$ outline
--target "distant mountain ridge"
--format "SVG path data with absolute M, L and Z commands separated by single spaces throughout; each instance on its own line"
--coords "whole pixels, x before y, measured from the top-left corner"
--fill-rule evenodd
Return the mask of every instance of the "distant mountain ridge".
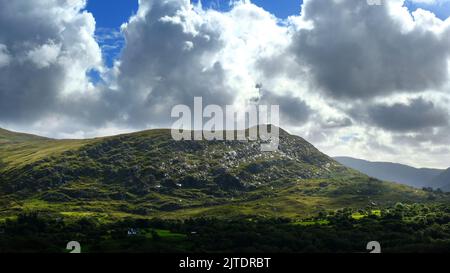
M 420 188 L 425 187 L 440 188 L 444 190 L 450 191 L 450 170 L 423 168 L 416 168 L 406 165 L 396 163 L 384 162 L 374 162 L 348 157 L 334 157 L 335 160 L 348 167 L 352 168 L 372 177 L 379 179 L 398 183 Z
M 443 190 L 443 191 L 447 191 L 450 192 L 450 168 L 449 168 L 436 177 L 431 181 L 431 186 L 435 188 L 439 188 Z

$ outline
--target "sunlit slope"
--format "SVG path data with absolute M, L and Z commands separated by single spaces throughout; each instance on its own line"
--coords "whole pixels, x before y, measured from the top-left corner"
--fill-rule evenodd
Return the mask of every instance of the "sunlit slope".
M 182 217 L 212 215 L 225 217 L 230 215 L 251 214 L 296 217 L 323 210 L 344 207 L 380 206 L 401 201 L 412 202 L 426 202 L 432 193 L 428 193 L 408 187 L 379 181 L 368 177 L 341 165 L 301 138 L 281 130 L 279 152 L 261 152 L 261 141 L 173 141 L 169 130 L 151 130 L 131 134 L 88 140 L 54 140 L 19 134 L 16 140 L 12 132 L 2 133 L 3 139 L 7 139 L 1 147 L 0 190 L 4 215 L 12 215 L 21 211 L 44 210 L 63 213 L 68 216 L 84 216 L 89 215 L 122 217 L 126 216 L 145 217 L 151 216 L 172 217 Z
M 37 136 L 28 134 L 17 133 L 1 129 L 0 130 L 0 167 L 7 169 L 17 169 L 34 163 L 40 160 L 54 156 L 60 156 L 63 152 L 71 150 L 76 150 L 84 145 L 94 142 L 91 140 L 56 140 Z

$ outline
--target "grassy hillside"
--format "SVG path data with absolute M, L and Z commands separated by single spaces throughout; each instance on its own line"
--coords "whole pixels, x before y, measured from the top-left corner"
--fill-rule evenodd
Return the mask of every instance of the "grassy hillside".
M 83 140 L 55 140 L 0 130 L 0 252 L 64 252 L 68 238 L 81 242 L 83 252 L 336 252 L 363 252 L 368 241 L 381 240 L 384 251 L 401 252 L 434 251 L 441 252 L 450 250 L 449 194 L 431 190 L 424 191 L 398 184 L 379 181 L 343 166 L 319 151 L 303 139 L 281 130 L 279 152 L 261 152 L 261 141 L 173 141 L 169 130 L 154 130 L 103 138 Z
M 1 217 L 13 217 L 21 212 L 44 211 L 61 214 L 68 217 L 84 217 L 94 216 L 101 219 L 132 217 L 186 218 L 204 216 L 226 217 L 244 215 L 307 217 L 322 211 L 350 207 L 378 207 L 392 205 L 398 202 L 426 202 L 431 199 L 441 199 L 446 197 L 396 184 L 378 181 L 343 166 L 319 151 L 303 139 L 281 131 L 280 150 L 276 152 L 260 152 L 261 141 L 173 141 L 168 130 L 154 130 L 124 135 L 88 140 L 55 140 L 8 132 L 1 130 L 1 163 L 0 171 Z
M 5 130 L 0 128 L 0 171 L 4 172 L 10 169 L 17 169 L 25 166 L 53 156 L 59 156 L 64 152 L 71 150 L 75 150 L 89 143 L 93 143 L 93 140 L 55 140 L 28 134 L 17 133 Z
M 10 131 L 0 128 L 0 143 L 3 144 L 7 144 L 24 142 L 31 141 L 38 141 L 49 140 L 49 139 L 42 137 L 29 134 L 19 133 Z

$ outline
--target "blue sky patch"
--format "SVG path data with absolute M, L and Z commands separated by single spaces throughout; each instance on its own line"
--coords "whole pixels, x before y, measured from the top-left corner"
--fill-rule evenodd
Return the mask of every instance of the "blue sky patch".
M 420 8 L 431 11 L 432 12 L 439 18 L 443 20 L 447 19 L 450 15 L 450 1 L 442 1 L 436 4 L 430 5 L 431 4 L 419 3 L 415 3 L 412 1 L 408 0 L 405 2 L 405 6 L 412 12 Z

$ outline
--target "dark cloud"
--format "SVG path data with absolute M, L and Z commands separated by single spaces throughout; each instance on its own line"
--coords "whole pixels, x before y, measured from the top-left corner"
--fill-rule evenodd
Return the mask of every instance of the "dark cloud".
M 224 105 L 233 103 L 232 88 L 227 85 L 225 71 L 222 64 L 215 60 L 215 55 L 223 48 L 224 42 L 221 38 L 221 32 L 220 25 L 207 21 L 190 8 L 188 1 L 154 1 L 144 16 L 139 16 L 132 20 L 125 29 L 126 46 L 122 54 L 118 82 L 121 92 L 114 96 L 108 96 L 114 106 L 128 116 L 126 123 L 140 125 L 151 122 L 155 124 L 167 124 L 170 120 L 170 114 L 172 107 L 178 104 L 192 105 L 195 97 L 203 97 L 204 104 L 213 104 Z
M 16 64 L 12 64 L 0 70 L 0 116 L 3 121 L 28 122 L 38 119 L 54 110 L 57 103 L 57 96 L 59 91 L 63 86 L 64 82 L 60 80 L 63 76 L 63 73 L 59 67 L 53 66 L 43 69 L 39 69 L 32 66 Z
M 434 130 L 424 130 L 417 133 L 411 135 L 407 135 L 399 133 L 400 134 L 394 134 L 393 139 L 394 143 L 399 146 L 407 144 L 413 147 L 417 147 L 421 146 L 429 150 L 433 150 L 448 149 L 449 145 L 450 125 L 444 127 L 434 128 Z M 448 158 L 448 153 L 446 153 Z
M 266 90 L 262 90 L 261 99 L 261 103 L 265 105 L 279 105 L 280 109 L 280 123 L 287 125 L 301 126 L 308 121 L 312 113 L 312 110 L 306 102 L 299 98 L 295 97 L 290 93 L 282 95 L 275 94 Z
M 308 67 L 314 78 L 316 85 L 335 98 L 353 99 L 373 97 L 392 93 L 397 91 L 416 92 L 442 87 L 448 80 L 448 72 L 447 61 L 450 51 L 450 32 L 448 28 L 443 34 L 438 34 L 420 27 L 416 27 L 409 31 L 404 30 L 399 20 L 393 17 L 390 13 L 388 5 L 377 6 L 369 5 L 363 0 L 343 0 L 339 1 L 319 0 L 310 0 L 303 3 L 303 20 L 313 23 L 313 29 L 302 28 L 295 36 L 290 50 L 296 55 L 298 63 Z
M 371 122 L 375 125 L 387 130 L 400 132 L 407 131 L 418 131 L 429 128 L 436 127 L 443 127 L 447 125 L 449 117 L 446 110 L 436 107 L 433 102 L 428 101 L 422 98 L 410 100 L 409 104 L 404 104 L 398 103 L 391 105 L 378 104 L 368 107 L 367 112 L 370 123 Z

